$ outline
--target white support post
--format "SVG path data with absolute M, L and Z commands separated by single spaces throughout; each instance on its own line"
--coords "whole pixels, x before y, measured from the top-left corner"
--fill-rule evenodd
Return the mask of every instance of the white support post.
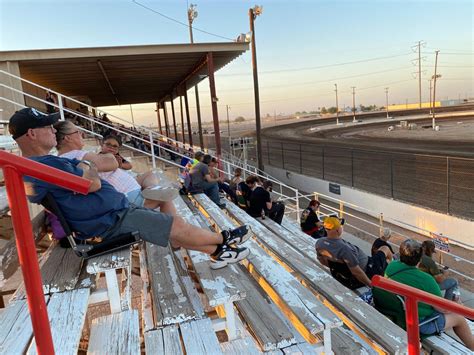
M 299 195 L 298 190 L 295 190 L 296 200 L 296 205 L 297 221 L 299 225 L 300 222 L 300 210 L 299 199 Z
M 65 119 L 64 110 L 62 96 L 63 95 L 59 94 L 57 96 L 58 101 L 59 111 L 61 119 L 59 120 L 64 121 Z
M 118 313 L 122 311 L 121 306 L 120 292 L 119 288 L 115 268 L 110 270 L 106 270 L 105 273 L 106 278 L 107 290 L 109 298 L 110 303 L 111 313 Z
M 228 302 L 224 304 L 224 306 L 226 317 L 226 325 L 227 333 L 229 341 L 237 339 L 238 335 L 237 333 L 236 320 L 235 311 L 232 302 Z
M 326 355 L 331 354 L 333 354 L 332 350 L 331 337 L 331 330 L 330 328 L 326 328 L 323 332 L 324 354 L 325 353 Z
M 153 169 L 156 169 L 155 153 L 154 148 L 153 136 L 152 131 L 149 131 L 150 147 L 151 147 L 152 163 Z

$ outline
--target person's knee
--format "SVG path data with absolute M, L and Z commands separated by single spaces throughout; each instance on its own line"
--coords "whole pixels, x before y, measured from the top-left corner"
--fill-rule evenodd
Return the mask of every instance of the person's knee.
M 390 247 L 384 246 L 382 246 L 377 250 L 383 252 L 385 254 L 386 258 L 390 257 L 392 254 L 389 248 Z

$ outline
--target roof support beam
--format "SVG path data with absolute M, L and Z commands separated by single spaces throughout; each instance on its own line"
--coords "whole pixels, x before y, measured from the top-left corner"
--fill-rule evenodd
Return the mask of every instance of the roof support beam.
M 185 108 L 187 121 L 188 129 L 189 144 L 192 146 L 193 145 L 192 130 L 191 122 L 190 117 L 189 107 L 187 93 L 186 87 L 185 86 L 184 94 Z
M 209 84 L 210 86 L 211 102 L 213 118 L 216 148 L 217 158 L 220 159 L 222 153 L 221 148 L 220 130 L 219 125 L 217 103 L 218 99 L 216 95 L 215 81 L 214 76 L 214 66 L 213 53 L 209 52 L 207 55 L 207 64 Z
M 160 110 L 161 104 L 157 102 L 156 105 L 157 118 L 159 131 L 160 134 L 163 134 L 162 131 L 161 119 L 160 114 Z
M 110 90 L 116 101 L 119 106 L 120 104 L 120 103 L 115 92 L 111 83 L 101 62 L 100 60 L 97 60 L 97 63 L 108 85 Z
M 180 109 L 181 121 L 182 139 L 183 143 L 186 144 L 185 130 L 184 117 L 183 109 L 182 96 L 179 96 L 180 102 Z
M 178 141 L 178 137 L 176 121 L 175 111 L 173 98 L 171 98 L 170 103 L 171 101 L 172 115 L 173 120 L 174 132 L 175 140 Z

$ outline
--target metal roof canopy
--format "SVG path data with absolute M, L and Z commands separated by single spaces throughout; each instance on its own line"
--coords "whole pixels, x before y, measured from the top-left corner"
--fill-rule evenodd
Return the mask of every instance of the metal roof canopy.
M 213 53 L 215 72 L 223 67 L 249 49 L 249 43 L 231 43 L 222 43 L 179 44 L 85 48 L 34 50 L 0 52 L 0 61 L 15 61 L 19 63 L 21 77 L 69 96 L 88 96 L 93 106 L 103 106 L 157 102 L 177 97 L 177 90 L 183 90 L 185 82 L 188 89 L 207 77 L 206 55 L 209 51 Z

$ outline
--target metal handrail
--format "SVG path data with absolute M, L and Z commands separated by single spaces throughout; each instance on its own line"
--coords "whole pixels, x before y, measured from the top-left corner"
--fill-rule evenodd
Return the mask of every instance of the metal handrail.
M 28 207 L 23 179 L 25 175 L 68 189 L 78 193 L 87 194 L 91 183 L 90 181 L 74 175 L 7 152 L 0 151 L 0 168 L 3 168 L 5 183 L 16 240 L 17 250 L 19 256 L 25 287 L 28 305 L 38 354 L 54 354 L 54 348 L 43 290 L 39 265 L 32 230 L 31 220 Z
M 405 297 L 406 320 L 408 344 L 408 355 L 420 355 L 420 337 L 419 330 L 418 307 L 418 302 L 422 302 L 444 310 L 456 313 L 468 318 L 473 319 L 474 317 L 474 309 L 469 308 L 455 302 L 439 297 L 418 289 L 383 277 L 379 275 L 375 275 L 372 279 L 372 286 L 378 287 L 387 291 L 395 293 Z

